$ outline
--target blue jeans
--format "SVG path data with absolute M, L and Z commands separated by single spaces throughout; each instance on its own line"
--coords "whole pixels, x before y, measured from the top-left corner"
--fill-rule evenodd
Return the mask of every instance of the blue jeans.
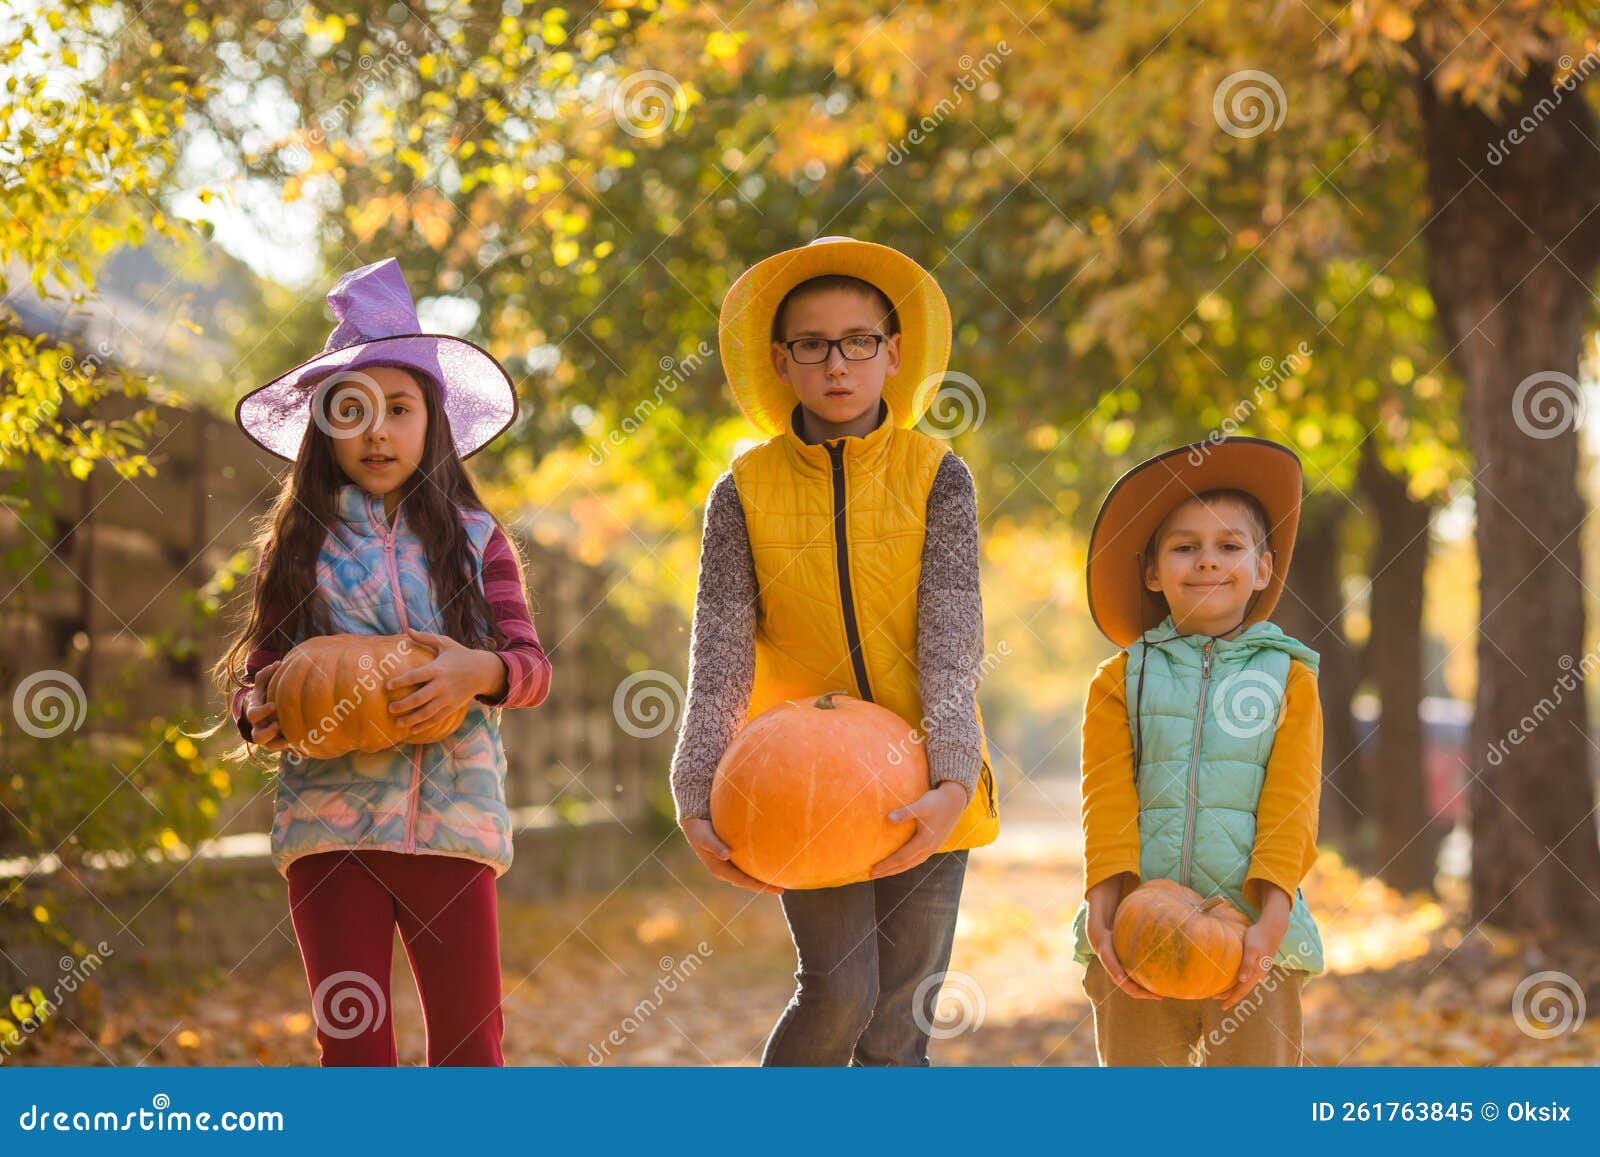
M 786 891 L 780 899 L 798 955 L 797 989 L 766 1043 L 762 1063 L 769 1066 L 928 1065 L 927 1048 L 939 993 L 939 981 L 927 981 L 947 971 L 968 852 L 964 850 L 935 854 L 918 866 L 890 877 L 834 888 Z M 921 1010 L 914 1008 L 921 985 Z

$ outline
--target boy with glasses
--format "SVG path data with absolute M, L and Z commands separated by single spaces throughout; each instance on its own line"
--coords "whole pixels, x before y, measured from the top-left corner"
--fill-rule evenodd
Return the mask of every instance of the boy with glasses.
M 894 249 L 843 238 L 825 238 L 767 259 L 746 272 L 726 295 L 719 321 L 723 366 L 740 408 L 770 439 L 736 459 L 708 497 L 691 649 L 688 701 L 670 774 L 680 826 L 702 862 L 718 878 L 756 892 L 781 891 L 738 870 L 711 824 L 709 798 L 715 767 L 742 724 L 781 702 L 840 690 L 893 711 L 919 734 L 930 766 L 928 792 L 887 818 L 916 822 L 914 834 L 859 884 L 782 892 L 781 901 L 798 953 L 797 989 L 765 1045 L 764 1065 L 925 1065 L 938 994 L 949 959 L 969 848 L 992 842 L 999 828 L 996 792 L 975 692 L 983 645 L 975 488 L 967 467 L 944 443 L 912 429 L 930 402 L 950 355 L 950 318 L 944 295 L 927 271 Z

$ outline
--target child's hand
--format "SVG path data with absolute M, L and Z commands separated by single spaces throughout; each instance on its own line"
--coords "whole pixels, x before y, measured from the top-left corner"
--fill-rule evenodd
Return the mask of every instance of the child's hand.
M 414 670 L 390 677 L 384 687 L 391 692 L 415 686 L 417 690 L 391 703 L 389 709 L 402 729 L 408 732 L 417 731 L 471 705 L 478 695 L 492 693 L 504 670 L 504 663 L 491 652 L 470 648 L 449 636 L 409 629 L 405 633 L 409 639 L 437 652 L 432 660 Z
M 1258 919 L 1247 929 L 1244 937 L 1243 954 L 1236 985 L 1222 996 L 1222 1009 L 1229 1009 L 1251 991 L 1272 968 L 1273 961 L 1287 929 L 1293 898 L 1283 888 L 1259 878 L 1261 903 Z
M 709 818 L 685 818 L 680 825 L 691 847 L 713 876 L 741 888 L 762 893 L 781 894 L 784 889 L 763 882 L 744 873 L 730 862 L 731 851 L 716 833 Z
M 1261 919 L 1251 925 L 1244 935 L 1242 959 L 1236 985 L 1222 996 L 1222 1009 L 1227 1010 L 1247 995 L 1271 970 L 1275 956 L 1287 929 L 1287 918 L 1270 918 L 1265 912 Z
M 280 735 L 275 703 L 266 698 L 266 692 L 271 676 L 281 663 L 275 660 L 257 672 L 254 683 L 247 695 L 244 704 L 245 715 L 251 726 L 251 742 L 269 751 L 280 752 L 288 749 L 287 741 Z
M 1090 944 L 1101 964 L 1116 987 L 1131 996 L 1140 999 L 1158 1000 L 1163 998 L 1140 985 L 1129 976 L 1118 958 L 1114 945 L 1111 925 L 1091 919 L 1087 927 L 1087 933 Z
M 887 813 L 887 817 L 892 823 L 914 818 L 917 829 L 899 849 L 873 866 L 869 878 L 877 879 L 907 870 L 921 863 L 941 848 L 949 837 L 968 802 L 966 790 L 957 782 L 945 780 L 910 804 Z

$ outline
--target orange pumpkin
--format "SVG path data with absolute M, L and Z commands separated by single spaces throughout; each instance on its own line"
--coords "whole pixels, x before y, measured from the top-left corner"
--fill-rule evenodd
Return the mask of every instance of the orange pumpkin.
M 710 800 L 712 826 L 731 851 L 731 861 L 750 877 L 788 889 L 822 889 L 866 880 L 871 866 L 903 845 L 915 831 L 915 821 L 889 822 L 886 813 L 916 800 L 929 789 L 929 775 L 924 749 L 904 720 L 884 707 L 831 691 L 814 700 L 797 698 L 774 706 L 747 724 L 729 745 L 715 773 Z
M 408 733 L 389 710 L 390 703 L 415 691 L 414 687 L 403 688 L 392 694 L 383 688 L 386 680 L 425 665 L 437 652 L 405 635 L 381 636 L 338 634 L 312 637 L 292 647 L 268 682 L 267 699 L 275 705 L 280 731 L 290 749 L 308 758 L 330 759 L 355 751 L 379 751 L 410 743 L 432 743 L 450 736 L 464 721 L 467 707 L 419 731 Z
M 1159 877 L 1140 884 L 1119 903 L 1113 923 L 1113 945 L 1122 968 L 1142 987 L 1165 998 L 1206 999 L 1221 995 L 1235 984 L 1242 959 L 1244 934 L 1251 921 L 1224 897 L 1203 898 L 1199 893 L 1172 880 Z

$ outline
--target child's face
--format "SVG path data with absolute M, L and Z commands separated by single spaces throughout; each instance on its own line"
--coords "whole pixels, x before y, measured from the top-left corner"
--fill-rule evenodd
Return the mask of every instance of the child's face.
M 427 429 L 426 407 L 419 382 L 407 371 L 398 367 L 374 366 L 352 375 L 329 388 L 329 430 L 337 463 L 347 477 L 373 495 L 384 496 L 399 489 L 421 463 Z
M 836 425 L 851 422 L 870 411 L 876 413 L 885 379 L 899 369 L 901 336 L 897 334 L 880 343 L 876 355 L 866 360 L 846 360 L 839 346 L 829 347 L 825 362 L 807 365 L 794 360 L 786 346 L 776 341 L 771 346 L 773 365 L 780 379 L 792 387 L 800 404 L 819 418 Z M 848 289 L 830 289 L 806 294 L 790 302 L 785 311 L 782 339 L 790 342 L 806 338 L 842 339 L 850 335 L 885 335 L 882 307 L 870 295 Z
M 1176 627 L 1186 633 L 1220 634 L 1231 631 L 1238 624 L 1253 593 L 1265 589 L 1272 577 L 1272 556 L 1257 539 L 1259 532 L 1247 508 L 1235 501 L 1221 499 L 1206 503 L 1192 497 L 1174 510 L 1162 528 L 1153 559 L 1146 562 L 1146 587 L 1165 595 Z

